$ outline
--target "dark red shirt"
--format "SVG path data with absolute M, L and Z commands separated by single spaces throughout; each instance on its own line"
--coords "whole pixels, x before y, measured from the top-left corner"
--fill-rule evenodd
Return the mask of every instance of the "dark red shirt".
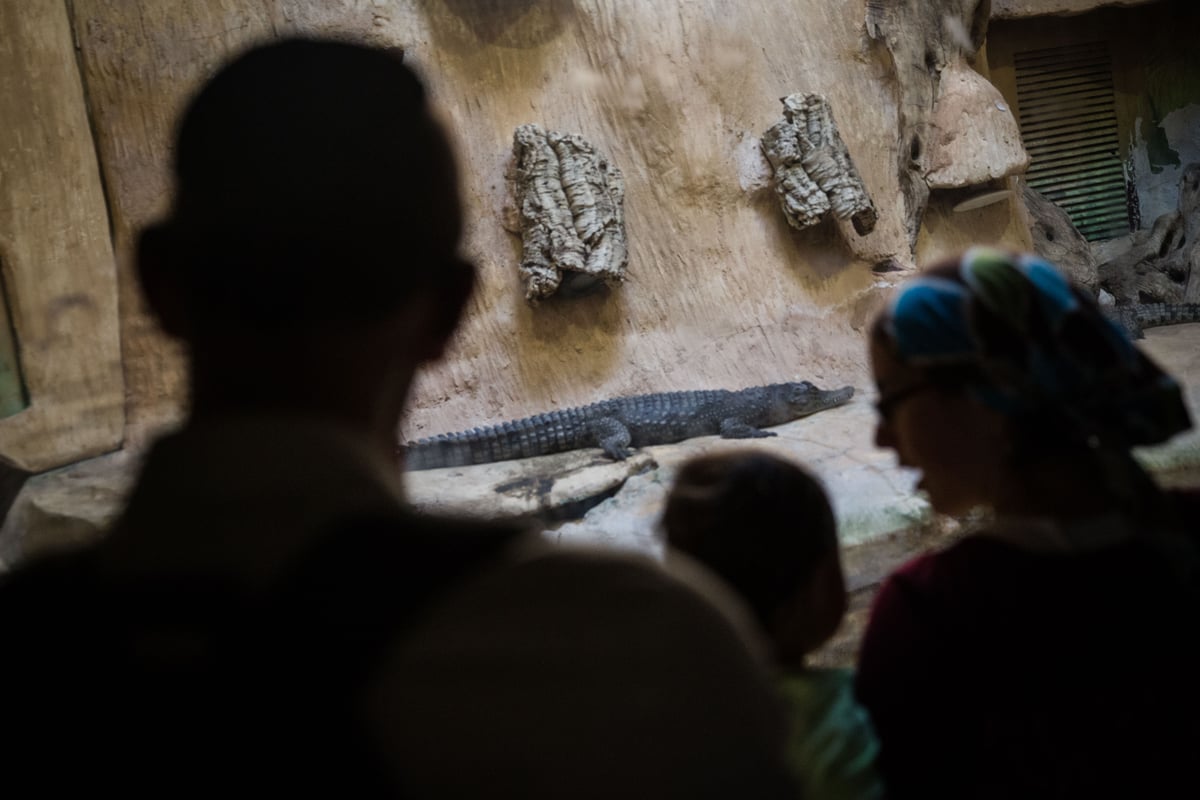
M 882 746 L 880 767 L 892 797 L 1017 798 L 1046 797 L 1200 797 L 1200 774 L 1192 766 L 1200 749 L 1200 666 L 1195 597 L 1173 559 L 1137 538 L 1089 552 L 1038 554 L 994 538 L 975 535 L 942 552 L 919 557 L 890 576 L 878 595 L 862 646 L 856 692 L 874 720 Z

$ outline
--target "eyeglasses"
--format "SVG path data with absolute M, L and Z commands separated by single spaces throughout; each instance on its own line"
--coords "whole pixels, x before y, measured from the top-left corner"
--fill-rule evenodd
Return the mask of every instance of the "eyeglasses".
M 903 388 L 881 395 L 874 405 L 877 412 L 882 419 L 888 420 L 901 403 L 915 395 L 930 389 L 938 388 L 937 384 L 930 381 L 917 381 Z

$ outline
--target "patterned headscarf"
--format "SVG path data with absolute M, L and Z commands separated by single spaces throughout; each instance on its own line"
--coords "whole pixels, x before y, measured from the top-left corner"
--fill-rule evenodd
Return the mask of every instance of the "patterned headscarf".
M 968 388 L 987 405 L 1004 413 L 1052 422 L 1061 433 L 1083 440 L 1095 439 L 1119 448 L 1158 443 L 1192 426 L 1179 385 L 1138 350 L 1122 328 L 1104 316 L 1092 299 L 1067 281 L 1051 264 L 1032 255 L 1020 255 L 978 246 L 966 252 L 954 269 L 937 269 L 908 283 L 894 298 L 881 321 L 883 334 L 889 338 L 900 362 L 922 368 L 966 367 Z

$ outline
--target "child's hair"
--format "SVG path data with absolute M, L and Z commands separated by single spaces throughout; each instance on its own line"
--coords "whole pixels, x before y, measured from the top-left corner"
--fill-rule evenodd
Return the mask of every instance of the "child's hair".
M 681 467 L 667 501 L 662 521 L 669 545 L 693 557 L 722 577 L 746 600 L 761 623 L 770 631 L 777 613 L 811 577 L 816 566 L 837 547 L 836 524 L 830 503 L 819 481 L 794 463 L 764 453 L 747 451 L 707 455 L 691 459 Z

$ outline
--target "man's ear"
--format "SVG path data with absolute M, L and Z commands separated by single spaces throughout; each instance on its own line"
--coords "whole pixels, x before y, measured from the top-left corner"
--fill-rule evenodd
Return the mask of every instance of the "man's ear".
M 136 270 L 146 303 L 162 328 L 169 336 L 187 340 L 193 328 L 184 286 L 177 266 L 171 263 L 174 251 L 170 229 L 162 225 L 146 227 L 139 235 L 136 256 Z

